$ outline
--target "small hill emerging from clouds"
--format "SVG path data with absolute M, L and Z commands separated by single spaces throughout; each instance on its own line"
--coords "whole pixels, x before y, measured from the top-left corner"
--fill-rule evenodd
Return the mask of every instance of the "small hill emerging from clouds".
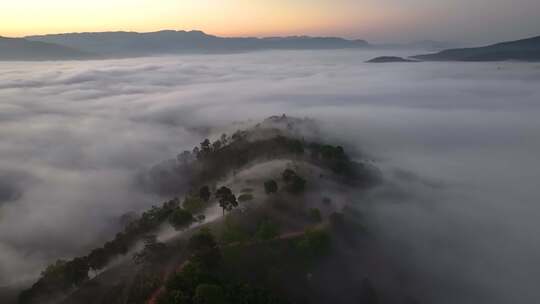
M 370 60 L 366 61 L 366 63 L 387 63 L 406 62 L 416 62 L 418 61 L 406 59 L 401 57 L 391 56 L 383 56 L 381 57 L 377 57 Z
M 540 36 L 531 38 L 501 43 L 482 47 L 453 49 L 445 50 L 438 53 L 414 56 L 411 58 L 428 61 L 503 61 L 508 60 L 531 61 L 540 61 Z
M 10 38 L 0 37 L 0 60 L 7 61 L 48 60 L 60 60 L 85 59 L 94 57 L 89 53 L 77 50 L 77 49 L 45 42 L 35 41 L 29 41 L 25 39 L 17 38 Z
M 380 178 L 378 170 L 368 163 L 349 156 L 343 147 L 315 141 L 318 137 L 315 122 L 308 119 L 289 118 L 284 115 L 271 117 L 256 125 L 236 131 L 231 135 L 224 134 L 212 142 L 206 139 L 191 151 L 184 151 L 173 160 L 167 161 L 144 177 L 143 182 L 153 181 L 159 192 L 161 183 L 175 184 L 179 195 L 149 209 L 138 215 L 130 216 L 123 230 L 111 236 L 111 240 L 84 255 L 66 260 L 61 259 L 49 265 L 32 286 L 20 294 L 18 304 L 48 303 L 72 304 L 149 303 L 262 303 L 327 303 L 331 300 L 341 303 L 376 303 L 363 301 L 374 297 L 376 292 L 370 281 L 383 276 L 391 280 L 394 275 L 389 264 L 384 263 L 376 243 L 365 230 L 360 213 L 356 208 L 360 195 L 379 184 Z M 379 286 L 393 298 L 380 303 L 394 303 L 394 298 L 406 298 L 396 280 Z M 205 290 L 219 293 L 218 301 L 207 301 Z M 362 248 L 356 254 L 352 253 L 355 248 Z M 383 266 L 372 267 L 375 261 Z
M 53 43 L 111 57 L 124 57 L 171 54 L 228 53 L 261 50 L 288 50 L 360 48 L 367 47 L 368 43 L 362 40 L 351 40 L 335 37 L 316 37 L 302 36 L 259 38 L 228 38 L 209 35 L 200 31 L 178 31 L 166 30 L 155 32 L 144 33 L 132 32 L 106 32 L 84 33 L 73 33 L 25 37 L 29 40 L 42 42 Z

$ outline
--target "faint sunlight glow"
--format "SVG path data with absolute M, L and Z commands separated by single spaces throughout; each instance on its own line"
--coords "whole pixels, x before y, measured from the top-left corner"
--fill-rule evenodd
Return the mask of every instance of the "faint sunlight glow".
M 306 34 L 331 34 L 355 37 L 369 29 L 390 24 L 397 21 L 395 12 L 379 9 L 372 5 L 373 1 L 349 0 L 94 0 L 90 1 L 68 0 L 19 0 L 15 1 L 1 0 L 0 21 L 0 36 L 22 36 L 36 34 L 93 31 L 152 31 L 164 29 L 187 30 L 195 29 L 218 35 L 233 36 L 251 35 L 256 36 Z

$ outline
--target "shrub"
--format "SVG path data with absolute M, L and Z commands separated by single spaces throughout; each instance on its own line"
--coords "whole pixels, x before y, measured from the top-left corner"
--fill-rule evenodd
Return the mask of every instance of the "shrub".
M 264 183 L 265 192 L 268 194 L 275 193 L 278 191 L 278 186 L 276 181 L 274 180 L 269 180 Z

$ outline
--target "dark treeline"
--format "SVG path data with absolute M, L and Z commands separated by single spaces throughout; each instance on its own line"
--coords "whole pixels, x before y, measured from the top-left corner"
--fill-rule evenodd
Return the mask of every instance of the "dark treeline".
M 202 185 L 211 183 L 246 166 L 261 161 L 283 158 L 291 158 L 301 161 L 305 161 L 320 167 L 330 169 L 343 183 L 361 186 L 369 186 L 376 182 L 378 178 L 375 168 L 361 162 L 352 161 L 341 146 L 336 146 L 314 142 L 308 142 L 303 139 L 291 138 L 276 128 L 269 136 L 261 136 L 264 138 L 255 138 L 250 131 L 238 131 L 229 137 L 224 134 L 220 138 L 213 142 L 207 139 L 191 151 L 185 151 L 178 155 L 175 161 L 170 160 L 155 166 L 145 174 L 139 177 L 140 184 L 149 191 L 165 195 L 177 195 L 180 188 L 196 189 Z

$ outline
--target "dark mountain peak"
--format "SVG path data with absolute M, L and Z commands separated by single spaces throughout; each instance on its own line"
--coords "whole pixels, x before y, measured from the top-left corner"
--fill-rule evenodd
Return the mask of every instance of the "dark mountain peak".
M 413 56 L 413 58 L 430 61 L 503 61 L 508 60 L 531 61 L 540 61 L 540 36 L 513 41 L 503 42 L 481 47 L 452 49 L 444 50 L 438 53 Z
M 538 47 L 540 46 L 540 36 L 535 36 L 535 37 L 520 39 L 520 40 L 505 42 L 497 43 L 490 46 L 511 46 L 518 45 L 523 47 L 527 46 Z

